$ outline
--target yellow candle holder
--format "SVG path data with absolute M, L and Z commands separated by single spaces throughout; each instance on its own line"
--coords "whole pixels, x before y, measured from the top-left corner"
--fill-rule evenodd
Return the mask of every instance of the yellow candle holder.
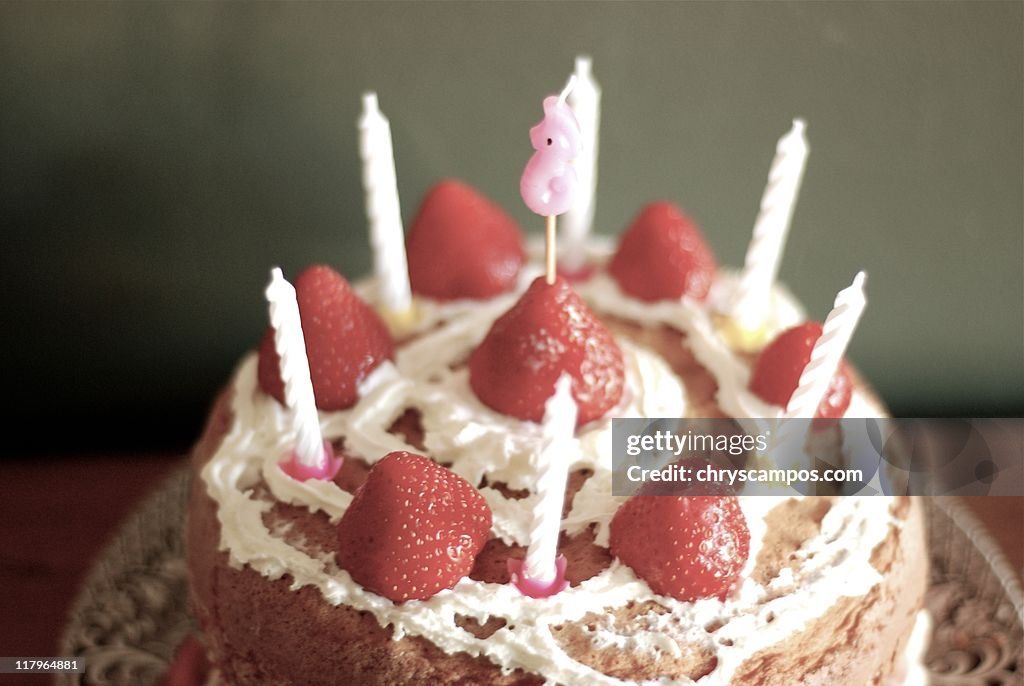
M 417 306 L 413 301 L 407 309 L 397 311 L 380 308 L 379 313 L 384 320 L 392 334 L 396 338 L 401 338 L 412 331 L 418 320 L 419 316 Z
M 716 314 L 713 319 L 715 328 L 719 335 L 730 347 L 739 352 L 751 354 L 759 352 L 766 346 L 770 338 L 770 330 L 767 322 L 763 321 L 753 328 L 745 326 L 734 317 L 722 314 Z

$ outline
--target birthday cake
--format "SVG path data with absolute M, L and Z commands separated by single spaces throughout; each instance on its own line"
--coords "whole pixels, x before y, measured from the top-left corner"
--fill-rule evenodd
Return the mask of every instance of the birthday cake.
M 278 271 L 268 291 L 272 326 L 217 400 L 193 457 L 195 471 L 186 533 L 192 605 L 214 676 L 220 684 L 853 684 L 912 683 L 914 655 L 907 647 L 918 621 L 927 574 L 921 507 L 912 497 L 742 495 L 725 489 L 697 495 L 613 494 L 612 418 L 781 418 L 805 391 L 813 397 L 811 417 L 883 417 L 884 406 L 838 355 L 821 380 L 809 375 L 845 310 L 815 325 L 782 286 L 769 285 L 754 328 L 728 315 L 743 287 L 743 275 L 720 269 L 698 228 L 678 207 L 664 201 L 645 206 L 616 244 L 593 237 L 579 243 L 572 278 L 553 273 L 552 246 L 526 245 L 515 220 L 463 182 L 443 181 L 427 194 L 405 240 L 410 307 L 398 313 L 382 272 L 353 286 L 327 266 L 309 267 L 289 288 Z M 841 428 L 819 431 L 842 454 Z

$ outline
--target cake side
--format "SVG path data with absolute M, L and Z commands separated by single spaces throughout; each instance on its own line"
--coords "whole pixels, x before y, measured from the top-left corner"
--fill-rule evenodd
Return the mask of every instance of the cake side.
M 205 494 L 200 478 L 195 480 L 188 529 L 188 551 L 195 613 L 225 683 L 333 683 L 348 676 L 360 683 L 417 683 L 424 680 L 459 683 L 535 684 L 543 679 L 518 672 L 504 677 L 491 661 L 463 653 L 446 654 L 421 637 L 406 636 L 398 640 L 368 612 L 328 604 L 319 592 L 308 586 L 295 590 L 289 576 L 270 581 L 249 567 L 238 569 L 218 547 L 220 527 L 214 502 Z M 885 581 L 866 596 L 843 600 L 807 628 L 782 643 L 752 657 L 733 683 L 779 684 L 840 679 L 842 683 L 879 683 L 901 653 L 925 585 L 920 508 L 916 503 L 897 514 L 907 518 L 874 553 L 873 562 Z M 696 678 L 712 664 L 712 658 L 699 649 L 684 652 L 675 660 L 650 661 L 635 651 L 618 649 L 597 651 L 590 648 L 590 637 L 577 629 L 598 618 L 591 617 L 578 624 L 559 628 L 557 634 L 575 656 L 623 677 L 640 679 L 661 668 L 684 668 Z M 769 526 L 774 535 L 766 538 L 757 571 L 770 575 L 781 569 L 789 555 L 802 541 L 787 534 L 805 527 L 813 529 L 820 512 L 804 511 L 795 516 L 783 507 Z M 330 536 L 331 524 L 322 513 L 302 527 L 310 535 Z M 203 444 L 217 443 L 219 417 L 230 408 L 223 396 Z M 563 548 L 576 567 L 590 550 Z M 496 627 L 468 621 L 464 625 L 484 636 Z M 478 568 L 502 569 L 502 564 L 488 564 L 490 555 L 483 555 Z M 199 462 L 206 458 L 201 447 L 194 456 Z

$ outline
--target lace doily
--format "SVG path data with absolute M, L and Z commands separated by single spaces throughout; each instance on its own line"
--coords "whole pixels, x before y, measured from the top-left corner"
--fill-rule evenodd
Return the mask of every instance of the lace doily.
M 82 656 L 86 672 L 57 675 L 58 686 L 133 686 L 157 684 L 182 639 L 194 628 L 188 609 L 187 572 L 183 557 L 182 531 L 188 496 L 189 472 L 184 469 L 166 481 L 123 526 L 101 556 L 74 602 L 60 647 L 60 656 Z M 971 513 L 952 497 L 926 499 L 931 561 L 931 584 L 925 601 L 935 627 L 925 659 L 932 686 L 1024 686 L 1024 595 L 1017 577 L 999 550 Z

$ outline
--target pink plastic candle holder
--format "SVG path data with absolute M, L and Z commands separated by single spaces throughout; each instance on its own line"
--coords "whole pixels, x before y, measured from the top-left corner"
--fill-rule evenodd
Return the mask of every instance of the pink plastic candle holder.
M 279 463 L 281 470 L 297 481 L 305 481 L 310 479 L 327 480 L 332 480 L 339 470 L 344 459 L 340 456 L 335 456 L 331 442 L 324 440 L 324 458 L 319 466 L 310 466 L 303 464 L 294 450 L 289 453 L 288 458 Z
M 555 562 L 555 577 L 549 582 L 545 583 L 529 578 L 525 573 L 525 560 L 515 559 L 507 559 L 507 567 L 511 576 L 511 583 L 517 587 L 523 594 L 529 597 L 538 599 L 552 596 L 567 588 L 568 584 L 565 575 L 567 563 L 564 555 L 559 555 Z

